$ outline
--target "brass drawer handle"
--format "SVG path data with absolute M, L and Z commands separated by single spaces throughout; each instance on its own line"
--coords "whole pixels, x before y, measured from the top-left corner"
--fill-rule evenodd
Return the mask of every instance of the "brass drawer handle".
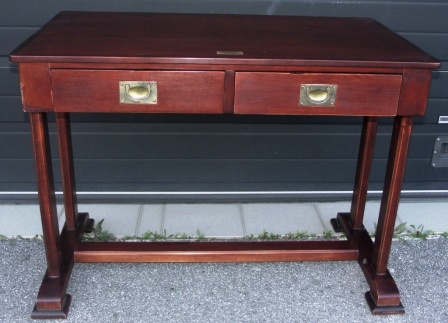
M 129 84 L 126 84 L 125 87 L 126 93 L 132 101 L 140 101 L 146 99 L 150 94 L 150 88 L 149 84 L 146 88 L 138 86 L 132 88 L 131 89 Z
M 157 82 L 127 81 L 119 82 L 120 103 L 133 104 L 157 104 Z
M 300 91 L 300 105 L 305 106 L 334 106 L 336 101 L 337 85 L 325 84 L 302 84 Z

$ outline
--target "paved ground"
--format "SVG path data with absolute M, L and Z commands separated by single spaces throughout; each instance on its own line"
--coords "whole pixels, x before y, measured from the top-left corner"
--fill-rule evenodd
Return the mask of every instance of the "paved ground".
M 309 234 L 321 235 L 325 231 L 333 231 L 329 220 L 335 217 L 338 212 L 349 212 L 351 205 L 350 201 L 338 201 L 340 202 L 288 203 L 242 203 L 200 204 L 196 203 L 186 204 L 107 204 L 82 204 L 78 206 L 80 212 L 88 212 L 91 218 L 98 222 L 104 218 L 103 229 L 108 231 L 118 236 L 134 235 L 139 236 L 148 231 L 161 233 L 166 231 L 168 235 L 182 233 L 193 236 L 197 235 L 198 230 L 208 237 L 227 238 L 239 238 L 253 234 L 257 235 L 266 230 L 270 233 L 277 234 L 285 234 L 298 231 L 305 231 Z M 411 226 L 419 227 L 439 233 L 448 232 L 448 199 L 403 200 L 399 206 L 396 225 L 405 224 L 408 230 L 414 231 Z M 35 204 L 0 204 L 0 235 L 11 237 L 32 237 L 42 234 L 39 206 Z M 367 201 L 364 217 L 364 225 L 369 232 L 374 232 L 374 226 L 378 221 L 380 201 Z M 59 225 L 61 229 L 64 222 L 64 213 L 63 206 L 59 205 Z
M 389 267 L 399 287 L 407 313 L 402 316 L 376 317 L 371 315 L 364 299 L 364 293 L 368 288 L 359 266 L 353 262 L 189 264 L 76 264 L 68 289 L 73 298 L 68 322 L 379 322 L 448 322 L 448 238 L 439 238 L 425 241 L 415 240 L 405 242 L 395 241 Z M 45 269 L 43 245 L 41 241 L 0 240 L 0 322 L 28 322 L 38 288 Z

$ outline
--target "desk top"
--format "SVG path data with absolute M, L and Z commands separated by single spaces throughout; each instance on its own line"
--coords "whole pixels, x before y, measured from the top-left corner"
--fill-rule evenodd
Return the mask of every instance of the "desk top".
M 343 66 L 384 68 L 437 68 L 440 64 L 437 60 L 424 52 L 406 40 L 372 19 L 358 18 L 226 15 L 137 13 L 65 12 L 59 14 L 26 42 L 10 54 L 10 60 L 18 62 L 76 63 L 165 64 L 222 64 L 312 66 Z

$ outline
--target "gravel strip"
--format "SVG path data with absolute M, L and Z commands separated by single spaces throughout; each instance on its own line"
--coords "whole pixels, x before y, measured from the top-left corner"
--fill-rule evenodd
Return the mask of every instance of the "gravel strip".
M 405 315 L 380 317 L 371 315 L 364 298 L 368 286 L 357 262 L 244 263 L 130 264 L 75 264 L 68 290 L 73 297 L 68 322 L 281 322 L 448 322 L 448 238 L 425 240 L 394 241 L 389 268 L 398 285 L 406 311 Z M 38 289 L 45 270 L 45 259 L 42 241 L 0 240 L 0 322 L 31 322 L 30 316 Z

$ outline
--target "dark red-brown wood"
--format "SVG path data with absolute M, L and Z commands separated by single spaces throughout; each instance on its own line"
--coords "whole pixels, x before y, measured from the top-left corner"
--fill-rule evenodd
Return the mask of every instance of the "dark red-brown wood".
M 23 63 L 19 65 L 20 84 L 22 96 L 23 110 L 29 112 L 46 112 L 52 110 L 52 94 L 49 65 L 44 63 Z
M 373 242 L 365 228 L 354 228 L 351 222 L 349 213 L 339 213 L 337 218 L 344 232 L 349 240 L 355 242 L 359 251 L 358 261 L 369 285 L 370 291 L 366 293 L 366 298 L 373 314 L 404 314 L 404 308 L 400 301 L 400 295 L 396 284 L 388 270 L 384 273 L 380 274 L 376 272 L 372 264 L 372 258 Z
M 235 92 L 235 114 L 272 114 L 295 115 L 348 115 L 391 116 L 396 115 L 401 81 L 401 75 L 346 74 L 338 73 L 303 73 L 298 74 L 288 73 L 274 73 L 270 72 L 258 73 L 241 72 L 236 74 Z M 334 106 L 300 106 L 299 101 L 300 88 L 302 84 L 318 84 L 337 85 L 336 99 Z
M 362 132 L 359 147 L 358 159 L 353 194 L 351 205 L 350 216 L 351 222 L 354 228 L 358 229 L 362 228 L 366 201 L 367 197 L 368 186 L 373 157 L 378 121 L 378 117 L 364 117 Z
M 65 113 L 58 113 L 56 116 L 58 131 L 58 136 L 59 154 L 61 171 L 64 197 L 64 207 L 66 222 L 65 223 L 67 230 L 75 230 L 77 223 L 78 209 L 76 191 L 75 177 L 74 172 L 73 157 L 71 135 L 71 130 L 69 114 Z
M 410 116 L 424 115 L 426 108 L 430 88 L 431 76 L 431 70 L 405 69 L 403 73 L 403 79 L 401 93 L 403 94 L 400 99 L 397 115 Z
M 54 183 L 52 167 L 50 146 L 48 130 L 47 115 L 39 112 L 30 113 L 30 120 L 36 170 L 42 226 L 47 260 L 47 273 L 49 277 L 56 277 L 60 276 L 62 259 L 58 220 L 54 187 Z
M 83 242 L 77 246 L 74 256 L 76 262 L 238 262 L 289 261 L 348 260 L 357 260 L 358 251 L 354 243 L 347 241 L 287 241 L 253 242 L 244 241 L 228 242 L 189 242 L 130 242 L 126 243 L 112 242 Z
M 374 314 L 404 314 L 398 289 L 387 267 L 412 125 L 412 116 L 424 114 L 431 77 L 431 70 L 440 66 L 438 61 L 374 20 L 357 18 L 132 13 L 64 12 L 57 16 L 41 30 L 11 53 L 10 60 L 19 63 L 20 79 L 24 110 L 30 113 L 40 207 L 47 261 L 47 271 L 39 291 L 33 318 L 66 318 L 71 297 L 66 291 L 74 261 L 92 262 L 235 261 L 358 260 L 370 288 L 365 298 Z M 78 216 L 69 113 L 73 112 L 210 113 L 329 115 L 364 116 L 354 191 L 350 213 L 338 215 L 336 222 L 348 237 L 348 241 L 186 242 L 99 243 L 95 242 L 80 242 L 83 232 L 91 229 L 93 222 L 86 213 Z M 374 244 L 362 224 L 378 119 L 385 116 L 395 116 L 387 169 L 376 235 Z M 56 207 L 46 112 L 55 112 L 58 128 L 58 138 L 66 213 L 66 223 L 60 235 Z M 157 105 L 124 104 L 119 101 L 119 81 L 155 81 L 158 85 Z M 299 101 L 300 86 L 304 83 L 338 85 L 335 106 L 300 106 Z
M 50 71 L 53 84 L 53 92 L 54 112 L 99 112 L 130 113 L 134 112 L 153 113 L 193 113 L 218 114 L 223 113 L 224 105 L 224 72 L 213 71 L 159 71 L 85 70 L 76 70 L 59 69 Z M 120 102 L 119 85 L 120 81 L 144 81 L 157 83 L 157 104 L 129 104 Z
M 78 216 L 78 220 L 75 230 L 68 230 L 65 225 L 60 235 L 61 253 L 61 257 L 59 265 L 60 273 L 58 276 L 51 276 L 48 268 L 39 290 L 36 303 L 32 313 L 32 318 L 39 319 L 47 319 L 54 318 L 56 319 L 67 318 L 67 316 L 71 300 L 71 296 L 66 293 L 67 287 L 73 266 L 74 262 L 73 254 L 75 247 L 81 239 L 84 231 L 90 228 L 93 224 L 89 218 L 88 214 L 83 213 Z
M 228 113 L 232 114 L 234 110 L 234 106 L 235 84 L 235 71 L 231 70 L 226 70 L 225 75 L 225 88 L 224 86 L 225 92 L 225 93 L 224 113 L 228 114 Z
M 275 65 L 351 66 L 437 68 L 439 64 L 434 58 L 418 49 L 407 41 L 372 19 L 360 18 L 270 16 L 130 13 L 64 12 L 59 15 L 39 34 L 11 54 L 11 60 L 19 62 L 79 62 L 102 63 L 185 64 L 191 63 L 212 64 Z M 233 56 L 231 52 L 243 52 Z M 229 54 L 218 54 L 219 50 Z
M 396 117 L 394 123 L 387 168 L 386 173 L 378 221 L 377 230 L 375 236 L 375 245 L 373 251 L 372 262 L 376 273 L 381 274 L 385 274 L 387 270 L 387 266 L 393 235 L 398 207 L 404 173 L 407 154 L 412 128 L 412 117 Z

